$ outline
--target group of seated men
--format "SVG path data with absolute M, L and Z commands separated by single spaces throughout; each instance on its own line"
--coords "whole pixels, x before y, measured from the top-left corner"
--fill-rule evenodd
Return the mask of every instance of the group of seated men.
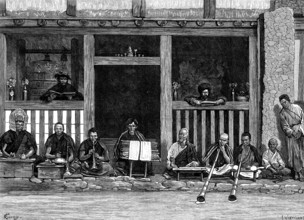
M 170 179 L 172 175 L 175 175 L 173 168 L 182 167 L 195 167 L 202 166 L 206 167 L 206 173 L 210 172 L 210 167 L 214 165 L 213 175 L 230 175 L 232 171 L 236 171 L 239 165 L 241 166 L 240 176 L 246 178 L 253 178 L 254 173 L 246 171 L 256 171 L 258 177 L 269 178 L 277 178 L 281 179 L 290 176 L 291 170 L 285 167 L 285 164 L 280 155 L 277 149 L 278 145 L 277 139 L 271 138 L 268 143 L 268 149 L 263 154 L 261 158 L 257 150 L 251 143 L 251 134 L 248 132 L 244 132 L 241 137 L 241 145 L 237 146 L 233 149 L 228 144 L 229 137 L 227 133 L 222 133 L 218 141 L 210 146 L 207 150 L 206 155 L 200 163 L 198 158 L 195 146 L 188 141 L 188 128 L 182 128 L 179 132 L 178 141 L 173 144 L 168 151 L 167 164 L 166 170 L 163 176 L 167 179 Z M 217 155 L 217 151 L 219 151 L 218 158 Z
M 123 151 L 121 141 L 126 140 L 133 140 L 144 141 L 145 137 L 137 130 L 138 124 L 137 120 L 131 118 L 126 121 L 126 129 L 119 137 L 114 147 L 114 163 L 110 163 L 108 148 L 100 141 L 96 128 L 91 128 L 88 132 L 88 138 L 82 142 L 77 150 L 73 140 L 69 135 L 64 132 L 64 127 L 63 123 L 59 122 L 54 125 L 54 133 L 49 136 L 45 144 L 45 155 L 37 155 L 37 146 L 34 138 L 30 133 L 25 130 L 25 123 L 27 120 L 27 114 L 21 109 L 16 109 L 10 116 L 10 129 L 0 137 L 0 146 L 3 157 L 26 159 L 33 159 L 34 167 L 38 164 L 55 162 L 60 158 L 66 161 L 71 173 L 79 173 L 86 176 L 117 175 L 126 175 L 129 168 L 129 164 L 127 160 L 121 159 L 120 155 Z M 212 174 L 219 175 L 224 175 L 236 169 L 234 165 L 240 164 L 244 171 L 261 166 L 265 168 L 257 173 L 264 178 L 270 178 L 276 176 L 286 176 L 290 174 L 290 169 L 286 168 L 284 163 L 277 149 L 278 141 L 274 138 L 270 139 L 268 145 L 269 149 L 264 152 L 261 159 L 255 147 L 251 145 L 251 135 L 247 132 L 243 133 L 241 139 L 242 143 L 233 150 L 228 144 L 229 136 L 225 133 L 221 134 L 219 140 L 208 148 L 205 157 L 200 161 L 197 154 L 196 147 L 188 141 L 189 132 L 187 128 L 182 128 L 179 132 L 178 141 L 172 144 L 168 151 L 166 170 L 164 174 L 165 178 L 169 179 L 174 173 L 173 168 L 182 167 L 192 167 L 205 166 L 208 173 L 211 167 L 215 162 L 215 169 Z M 246 177 L 250 177 L 251 173 L 241 171 L 240 175 Z M 30 179 L 34 182 L 41 182 L 35 175 Z M 152 172 L 151 162 L 147 170 L 151 174 Z M 135 167 L 143 167 L 139 160 Z M 216 155 L 218 150 L 220 151 L 216 161 Z
M 0 144 L 2 156 L 6 158 L 31 159 L 34 165 L 34 172 L 32 177 L 30 180 L 37 183 L 42 182 L 37 177 L 37 164 L 50 166 L 50 165 L 58 163 L 66 163 L 69 168 L 69 173 L 79 173 L 85 176 L 119 175 L 126 175 L 129 168 L 129 164 L 127 160 L 121 159 L 120 155 L 123 151 L 121 143 L 124 140 L 133 140 L 144 141 L 145 137 L 141 133 L 136 130 L 138 125 L 137 119 L 129 118 L 126 123 L 126 129 L 119 137 L 114 147 L 114 162 L 110 163 L 109 152 L 106 146 L 100 140 L 96 129 L 94 128 L 89 129 L 88 134 L 88 138 L 81 143 L 78 149 L 76 148 L 73 138 L 65 133 L 63 123 L 57 122 L 54 126 L 54 133 L 48 137 L 44 146 L 45 155 L 37 155 L 37 146 L 34 138 L 26 129 L 27 116 L 23 109 L 17 109 L 10 114 L 10 129 L 0 137 Z M 152 173 L 151 162 L 148 168 L 148 172 Z M 138 161 L 137 166 L 142 167 L 141 161 Z

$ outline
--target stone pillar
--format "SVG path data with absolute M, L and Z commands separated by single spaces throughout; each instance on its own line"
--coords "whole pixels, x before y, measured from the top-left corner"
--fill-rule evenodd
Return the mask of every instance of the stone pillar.
M 263 78 L 264 85 L 263 102 L 262 135 L 262 144 L 266 145 L 270 137 L 277 137 L 281 140 L 281 145 L 284 146 L 285 141 L 285 136 L 282 132 L 279 119 L 279 114 L 281 107 L 279 100 L 279 96 L 284 93 L 289 95 L 292 101 L 294 94 L 294 61 L 295 57 L 294 50 L 294 34 L 295 34 L 293 13 L 292 9 L 284 7 L 286 8 L 280 8 L 272 12 L 267 12 L 263 15 L 265 19 L 264 23 L 265 35 L 264 41 L 265 57 L 265 74 Z

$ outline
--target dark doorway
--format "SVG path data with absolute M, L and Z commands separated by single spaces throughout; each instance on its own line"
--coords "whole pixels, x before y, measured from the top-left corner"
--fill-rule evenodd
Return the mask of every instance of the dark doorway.
M 96 126 L 100 131 L 101 138 L 117 138 L 125 129 L 124 124 L 128 118 L 132 117 L 137 119 L 139 123 L 138 130 L 147 138 L 155 139 L 159 140 L 160 134 L 160 70 L 159 66 L 95 66 L 95 113 L 96 117 L 95 122 Z

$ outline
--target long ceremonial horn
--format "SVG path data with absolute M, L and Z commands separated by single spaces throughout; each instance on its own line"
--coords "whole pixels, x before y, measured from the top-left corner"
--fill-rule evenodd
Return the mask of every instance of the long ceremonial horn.
M 200 193 L 197 197 L 197 203 L 205 203 L 205 195 L 211 178 L 213 171 L 215 167 L 216 162 L 217 162 L 220 151 L 220 150 L 218 147 L 216 157 L 214 162 L 210 171 L 207 179 Z
M 242 162 L 242 153 L 241 155 L 241 159 L 239 163 L 239 165 L 237 171 L 237 172 L 234 183 L 232 187 L 230 195 L 228 196 L 228 200 L 231 202 L 237 201 L 236 192 L 238 180 L 241 168 Z

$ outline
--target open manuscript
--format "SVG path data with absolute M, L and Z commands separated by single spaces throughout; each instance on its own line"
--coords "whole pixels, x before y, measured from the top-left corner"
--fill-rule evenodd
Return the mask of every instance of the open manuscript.
M 123 154 L 125 158 L 130 160 L 151 161 L 152 159 L 152 151 L 151 142 L 147 141 L 122 141 L 123 149 Z

